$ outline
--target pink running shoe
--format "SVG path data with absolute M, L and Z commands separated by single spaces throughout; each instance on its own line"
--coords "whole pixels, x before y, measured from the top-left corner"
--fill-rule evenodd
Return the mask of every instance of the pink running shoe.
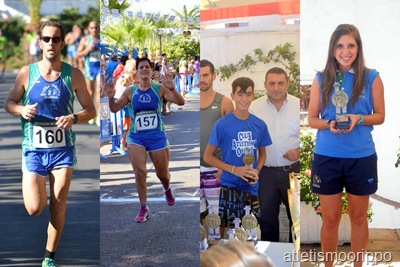
M 141 223 L 146 222 L 149 218 L 149 208 L 147 207 L 145 208 L 141 208 L 139 213 L 136 217 L 136 222 Z
M 175 203 L 175 199 L 172 193 L 172 189 L 170 188 L 166 191 L 164 191 L 164 192 L 166 199 L 167 203 L 169 206 L 173 206 Z

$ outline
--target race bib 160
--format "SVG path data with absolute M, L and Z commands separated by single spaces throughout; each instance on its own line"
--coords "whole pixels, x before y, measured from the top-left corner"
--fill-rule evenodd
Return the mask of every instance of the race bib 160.
M 33 128 L 33 146 L 36 148 L 49 148 L 62 147 L 66 146 L 66 143 L 65 130 L 55 127 L 44 127 L 36 125 L 34 125 Z

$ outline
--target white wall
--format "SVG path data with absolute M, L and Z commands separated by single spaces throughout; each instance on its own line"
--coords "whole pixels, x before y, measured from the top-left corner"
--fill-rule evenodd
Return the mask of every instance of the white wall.
M 363 43 L 365 60 L 367 67 L 374 68 L 379 71 L 385 87 L 386 119 L 383 125 L 375 127 L 373 134 L 378 156 L 379 180 L 379 187 L 377 195 L 398 203 L 400 202 L 400 168 L 396 169 L 394 165 L 396 161 L 396 153 L 400 146 L 400 107 L 399 102 L 400 96 L 399 83 L 398 79 L 400 71 L 400 20 L 399 16 L 400 8 L 400 1 L 390 0 L 302 0 L 301 4 L 300 47 L 300 61 L 301 79 L 303 84 L 311 83 L 315 75 L 315 70 L 322 70 L 325 64 L 328 52 L 328 44 L 330 36 L 338 24 L 347 23 L 354 24 L 359 29 Z M 370 227 L 383 228 L 400 228 L 400 210 L 373 199 L 373 204 L 375 215 Z
M 201 52 L 201 59 L 206 59 L 212 62 L 217 70 L 221 65 L 236 64 L 247 54 L 258 48 L 262 49 L 264 54 L 278 45 L 289 42 L 293 45 L 292 50 L 297 53 L 297 62 L 299 62 L 299 25 L 285 25 L 281 23 L 282 16 L 272 15 L 274 16 L 261 16 L 244 19 L 249 22 L 249 26 L 236 28 L 201 30 L 200 34 L 201 42 L 200 48 Z M 231 94 L 231 84 L 233 80 L 241 76 L 250 77 L 255 83 L 255 90 L 260 91 L 264 90 L 263 82 L 265 74 L 268 69 L 280 65 L 259 63 L 248 70 L 237 72 L 227 80 L 223 81 L 217 76 L 214 86 L 216 90 L 228 96 Z M 243 19 L 231 20 L 223 21 L 226 22 L 243 21 Z M 217 21 L 217 23 L 222 23 L 222 21 Z

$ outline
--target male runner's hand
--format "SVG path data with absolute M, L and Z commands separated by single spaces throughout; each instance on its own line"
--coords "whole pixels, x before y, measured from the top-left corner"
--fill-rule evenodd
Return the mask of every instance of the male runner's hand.
M 33 119 L 37 113 L 38 111 L 37 109 L 38 103 L 34 103 L 36 104 L 23 106 L 21 110 L 20 109 L 20 114 L 24 119 L 29 120 Z

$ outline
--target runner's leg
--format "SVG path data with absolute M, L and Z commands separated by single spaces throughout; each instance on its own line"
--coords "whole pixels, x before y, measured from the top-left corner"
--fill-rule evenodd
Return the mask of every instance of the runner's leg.
M 147 157 L 147 152 L 144 147 L 132 144 L 128 144 L 128 149 L 127 150 L 135 175 L 135 180 L 137 191 L 139 196 L 140 204 L 142 205 L 147 204 L 147 183 L 146 185 L 147 171 L 146 165 Z
M 55 252 L 60 241 L 64 226 L 65 222 L 66 203 L 69 191 L 73 168 L 69 167 L 70 168 L 61 168 L 53 169 L 49 175 L 50 185 L 50 221 L 48 227 L 48 238 L 47 242 L 46 249 L 51 252 Z

